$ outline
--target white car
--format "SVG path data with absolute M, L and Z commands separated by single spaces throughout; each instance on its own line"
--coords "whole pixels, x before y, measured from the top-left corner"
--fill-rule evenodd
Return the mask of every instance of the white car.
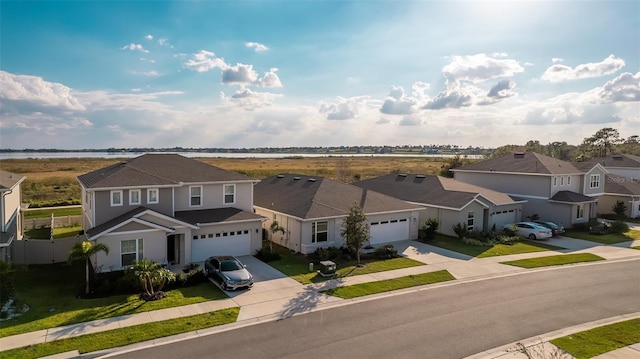
M 515 226 L 516 232 L 518 235 L 532 240 L 549 238 L 553 236 L 552 230 L 539 224 L 531 222 L 519 222 L 512 225 L 505 227 L 511 227 Z

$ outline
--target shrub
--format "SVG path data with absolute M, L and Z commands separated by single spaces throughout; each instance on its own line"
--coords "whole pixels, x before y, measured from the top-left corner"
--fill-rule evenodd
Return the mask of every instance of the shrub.
M 421 240 L 425 240 L 434 239 L 436 235 L 437 231 L 439 227 L 439 223 L 438 219 L 430 218 L 425 221 L 425 222 L 421 227 L 419 230 L 419 239 Z
M 458 239 L 462 239 L 466 237 L 467 237 L 468 233 L 467 226 L 462 223 L 458 223 L 454 225 L 453 224 L 452 228 L 454 232 L 458 237 Z
M 374 252 L 374 255 L 376 258 L 383 259 L 395 258 L 399 256 L 398 255 L 397 251 L 391 244 L 376 248 Z
M 508 237 L 517 236 L 517 227 L 514 225 L 510 225 L 512 226 L 505 227 L 503 228 L 502 233 L 503 235 Z
M 466 237 L 461 238 L 462 242 L 468 245 L 479 246 L 493 246 L 493 243 L 488 242 L 484 242 L 474 238 Z
M 516 243 L 521 240 L 520 236 L 516 235 L 512 236 L 502 235 L 500 236 L 498 236 L 498 241 L 500 244 L 511 245 L 515 244 Z
M 256 251 L 255 257 L 266 263 L 274 261 L 281 259 L 280 253 L 272 252 L 267 248 L 262 248 Z
M 609 228 L 610 233 L 618 234 L 622 234 L 628 231 L 629 230 L 629 226 L 624 222 L 620 221 L 616 221 L 612 223 L 611 224 Z
M 336 259 L 336 258 L 340 257 L 341 252 L 339 248 L 335 247 L 331 247 L 325 248 L 319 247 L 314 251 L 313 255 L 314 259 L 320 261 Z

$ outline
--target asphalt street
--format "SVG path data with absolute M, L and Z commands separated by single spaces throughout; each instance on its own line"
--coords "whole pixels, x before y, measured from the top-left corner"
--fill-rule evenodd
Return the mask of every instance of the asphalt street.
M 553 268 L 508 276 L 426 288 L 408 293 L 393 295 L 243 328 L 126 353 L 114 357 L 130 358 L 290 358 L 460 358 L 526 338 L 591 321 L 640 311 L 640 259 L 620 262 L 609 262 Z

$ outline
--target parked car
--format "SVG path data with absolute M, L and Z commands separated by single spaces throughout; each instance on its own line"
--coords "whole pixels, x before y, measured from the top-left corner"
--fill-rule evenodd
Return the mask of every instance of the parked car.
M 211 278 L 218 283 L 223 290 L 234 290 L 242 288 L 249 288 L 253 286 L 253 277 L 242 262 L 233 256 L 214 256 L 208 258 L 205 262 L 205 275 Z
M 534 223 L 539 224 L 550 229 L 551 229 L 552 233 L 553 236 L 557 236 L 565 232 L 565 230 L 563 226 L 550 221 L 536 220 L 535 219 Z
M 548 228 L 536 223 L 532 222 L 519 222 L 508 226 L 505 226 L 505 228 L 511 228 L 515 226 L 516 233 L 520 236 L 531 239 L 532 240 L 549 238 L 552 237 L 552 231 Z

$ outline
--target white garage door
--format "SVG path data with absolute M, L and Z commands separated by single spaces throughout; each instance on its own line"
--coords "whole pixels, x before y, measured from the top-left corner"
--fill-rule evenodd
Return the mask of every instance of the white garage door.
M 515 210 L 511 209 L 512 210 L 497 211 L 493 214 L 492 219 L 493 223 L 495 226 L 496 230 L 500 230 L 504 225 L 508 225 L 516 222 L 516 214 Z
M 370 244 L 373 245 L 384 243 L 409 239 L 409 221 L 406 219 L 400 219 L 377 221 L 372 222 L 370 228 Z
M 250 247 L 251 241 L 251 236 L 248 230 L 243 231 L 217 233 L 210 235 L 204 235 L 205 238 L 192 239 L 192 262 L 198 262 L 206 260 L 208 257 L 216 255 L 231 255 L 235 256 L 252 255 Z

